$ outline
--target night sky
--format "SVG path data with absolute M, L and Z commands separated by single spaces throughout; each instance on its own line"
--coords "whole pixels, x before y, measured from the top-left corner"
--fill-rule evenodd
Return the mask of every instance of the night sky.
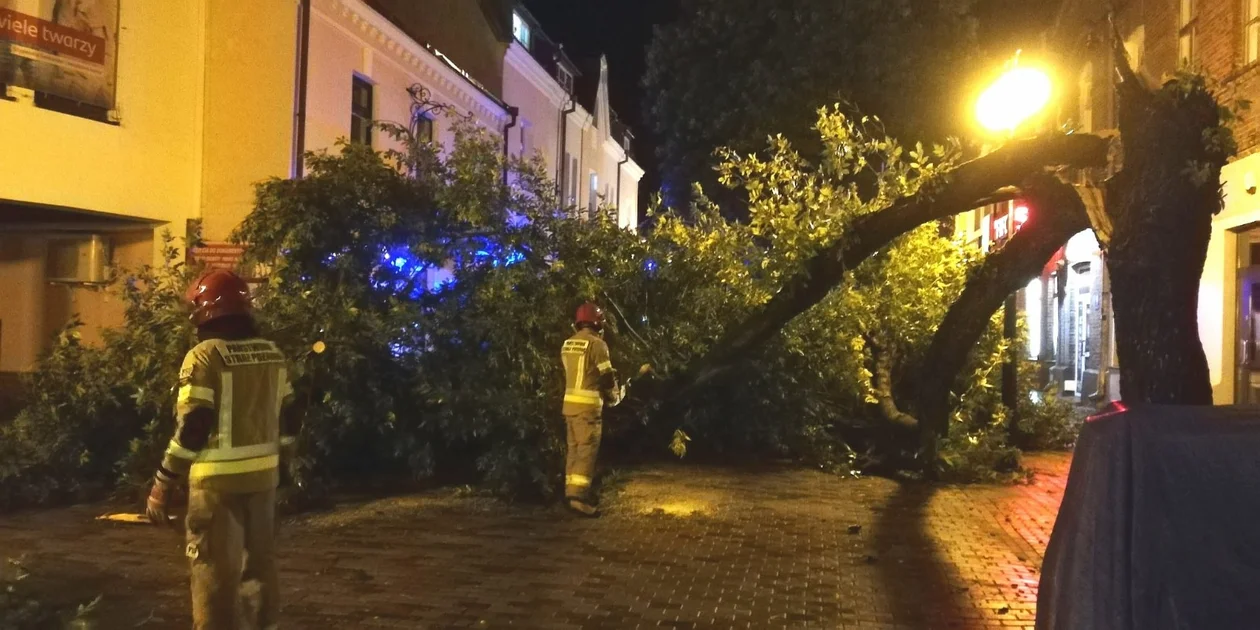
M 550 38 L 564 45 L 569 55 L 585 73 L 598 74 L 597 60 L 600 54 L 607 54 L 609 64 L 611 105 L 622 121 L 629 124 L 636 136 L 634 158 L 646 171 L 640 198 L 643 203 L 660 187 L 654 141 L 643 119 L 643 96 L 640 81 L 646 66 L 646 48 L 652 37 L 653 26 L 675 20 L 682 0 L 522 0 Z M 1052 16 L 1060 0 L 1029 2 L 1025 0 L 977 0 L 975 14 L 981 20 L 980 39 L 985 55 L 1004 60 L 1016 48 L 1037 41 L 1036 34 Z M 970 80 L 970 76 L 960 76 L 960 80 Z
M 640 194 L 643 201 L 658 189 L 655 143 L 650 136 L 642 117 L 643 96 L 639 83 L 645 69 L 647 44 L 651 41 L 653 25 L 669 22 L 675 17 L 679 0 L 523 0 L 526 7 L 542 25 L 545 33 L 552 39 L 564 45 L 567 53 L 587 73 L 598 73 L 597 61 L 600 54 L 608 55 L 611 105 L 621 120 L 630 126 L 635 136 L 634 156 L 637 163 L 647 171 Z

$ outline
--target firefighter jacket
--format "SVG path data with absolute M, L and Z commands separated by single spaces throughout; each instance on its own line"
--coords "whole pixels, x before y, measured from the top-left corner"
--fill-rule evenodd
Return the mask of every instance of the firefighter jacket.
M 620 389 L 615 371 L 612 366 L 608 347 L 605 341 L 590 329 L 583 328 L 563 343 L 561 356 L 566 376 L 566 384 L 563 413 L 568 414 L 580 413 L 593 409 L 602 409 L 605 400 L 614 405 L 619 402 Z
M 283 355 L 272 342 L 260 339 L 233 341 L 214 339 L 197 344 L 185 357 L 180 374 L 176 410 L 177 428 L 166 452 L 162 467 L 178 475 L 187 475 L 191 488 L 230 493 L 258 492 L 276 488 L 279 482 L 280 442 L 291 443 L 293 438 L 280 436 L 280 411 L 292 394 Z M 189 439 L 186 432 L 200 429 L 184 425 L 188 415 L 198 408 L 212 410 L 218 421 L 208 428 L 209 435 Z M 185 447 L 181 441 L 206 445 L 198 451 Z

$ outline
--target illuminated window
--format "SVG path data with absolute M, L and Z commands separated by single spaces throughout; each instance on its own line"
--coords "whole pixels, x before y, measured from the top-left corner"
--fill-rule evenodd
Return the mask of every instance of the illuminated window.
M 1043 330 L 1042 301 L 1042 283 L 1041 278 L 1036 278 L 1025 287 L 1025 310 L 1028 334 L 1028 355 L 1030 359 L 1038 359 L 1041 353 Z
M 529 25 L 519 13 L 513 13 L 513 36 L 518 41 L 526 48 L 530 48 L 531 38 L 531 31 Z
M 350 138 L 351 142 L 358 143 L 371 146 L 373 111 L 373 86 L 367 81 L 355 75 L 352 85 L 351 119 Z
M 1260 60 L 1260 0 L 1243 0 L 1245 4 L 1244 25 L 1245 57 L 1245 63 L 1253 63 Z
M 1178 53 L 1179 65 L 1190 66 L 1195 62 L 1196 48 L 1196 27 L 1197 23 L 1196 6 L 1196 0 L 1179 0 L 1178 28 L 1179 27 Z
M 574 76 L 562 67 L 557 67 L 557 80 L 566 93 L 572 93 L 574 85 Z
M 588 213 L 593 217 L 596 213 L 598 206 L 598 198 L 599 194 L 598 181 L 598 175 L 594 172 L 590 172 L 590 182 L 588 194 Z

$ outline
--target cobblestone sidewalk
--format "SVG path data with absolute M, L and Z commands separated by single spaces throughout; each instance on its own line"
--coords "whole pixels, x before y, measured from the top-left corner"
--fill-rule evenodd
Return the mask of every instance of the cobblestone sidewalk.
M 755 473 L 677 466 L 633 472 L 601 520 L 575 520 L 554 509 L 510 506 L 484 499 L 459 498 L 448 491 L 363 503 L 286 522 L 281 533 L 284 628 L 843 628 L 847 629 L 1032 627 L 1039 566 L 1066 479 L 1069 456 L 1055 454 L 1030 457 L 1036 478 L 1029 485 L 955 487 L 900 483 L 883 479 L 848 480 L 804 470 Z M 95 522 L 100 505 L 0 517 L 0 556 L 26 556 L 26 565 L 42 581 L 57 586 L 52 598 L 70 603 L 102 594 L 101 628 L 187 628 L 188 606 L 181 544 L 176 534 L 146 527 Z

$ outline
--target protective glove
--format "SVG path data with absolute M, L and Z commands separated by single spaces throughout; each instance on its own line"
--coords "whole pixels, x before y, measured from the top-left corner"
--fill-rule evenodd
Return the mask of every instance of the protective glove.
M 159 475 L 154 478 L 153 486 L 147 500 L 146 514 L 150 522 L 156 525 L 170 525 L 167 513 L 170 496 L 173 492 L 172 484 L 164 480 Z
M 614 391 L 609 402 L 609 407 L 616 407 L 626 398 L 627 384 L 621 384 L 618 389 Z

